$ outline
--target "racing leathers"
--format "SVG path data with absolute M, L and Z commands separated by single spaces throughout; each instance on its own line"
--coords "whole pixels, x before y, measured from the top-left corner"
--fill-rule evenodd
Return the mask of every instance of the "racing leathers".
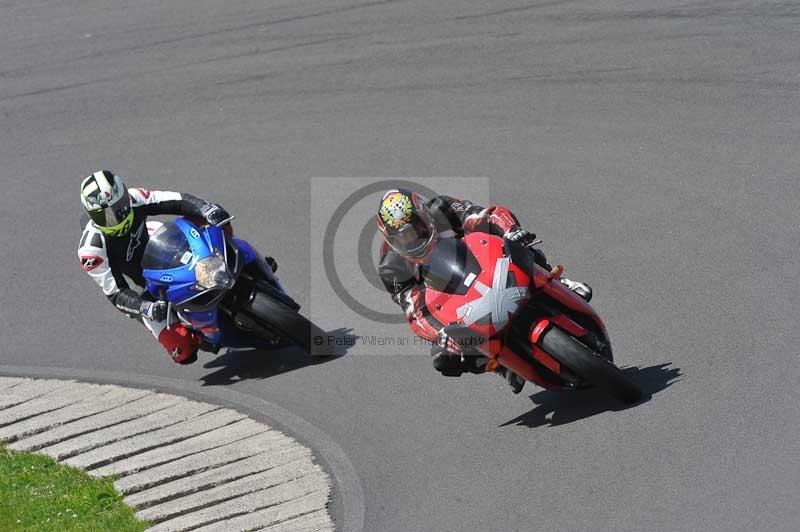
M 189 216 L 216 222 L 221 214 L 226 217 L 226 212 L 218 206 L 205 201 L 190 194 L 166 191 L 151 191 L 141 188 L 128 188 L 134 217 L 130 233 L 115 238 L 102 233 L 85 214 L 82 219 L 83 232 L 79 242 L 78 255 L 83 270 L 98 284 L 109 301 L 120 311 L 132 317 L 141 319 L 144 324 L 165 348 L 176 362 L 183 363 L 194 362 L 200 341 L 195 334 L 179 325 L 166 328 L 172 317 L 166 315 L 166 305 L 162 302 L 154 302 L 149 293 L 136 291 L 129 285 L 128 280 L 138 287 L 144 287 L 143 271 L 141 261 L 150 233 L 159 227 L 161 222 L 147 221 L 147 216 L 164 215 Z
M 411 329 L 416 335 L 432 343 L 433 365 L 442 374 L 448 376 L 459 376 L 464 372 L 481 373 L 484 367 L 476 365 L 480 358 L 475 352 L 467 353 L 456 343 L 449 341 L 445 348 L 436 344 L 440 330 L 445 326 L 431 314 L 425 303 L 425 286 L 420 276 L 418 265 L 400 255 L 384 242 L 381 248 L 378 269 L 379 276 L 393 300 L 402 308 Z M 426 205 L 433 218 L 439 238 L 458 238 L 472 232 L 482 232 L 513 239 L 532 240 L 536 236 L 520 229 L 518 219 L 506 208 L 498 205 L 484 208 L 469 201 L 442 195 L 429 199 Z M 542 251 L 534 249 L 536 263 L 551 270 Z

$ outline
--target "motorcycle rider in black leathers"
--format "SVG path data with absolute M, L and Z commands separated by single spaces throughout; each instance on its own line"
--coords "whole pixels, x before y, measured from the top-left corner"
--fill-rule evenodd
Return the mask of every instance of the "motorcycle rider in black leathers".
M 148 216 L 169 214 L 199 218 L 209 224 L 216 224 L 231 218 L 227 211 L 220 206 L 198 198 L 190 194 L 166 191 L 151 191 L 141 188 L 128 188 L 120 177 L 107 170 L 100 170 L 85 178 L 81 184 L 81 201 L 86 213 L 82 218 L 83 231 L 78 248 L 78 254 L 82 269 L 99 285 L 111 303 L 120 311 L 132 317 L 139 318 L 165 348 L 176 363 L 187 364 L 195 361 L 200 342 L 197 336 L 183 328 L 168 327 L 167 302 L 153 300 L 148 293 L 141 293 L 131 288 L 125 277 L 137 286 L 144 287 L 141 261 L 150 233 L 160 226 L 160 222 L 146 220 Z
M 442 195 L 429 199 L 407 189 L 394 189 L 384 193 L 376 217 L 378 226 L 385 239 L 381 247 L 378 269 L 379 275 L 391 297 L 403 310 L 413 333 L 433 343 L 432 351 L 434 368 L 444 376 L 459 376 L 463 373 L 482 373 L 486 368 L 479 363 L 486 360 L 476 350 L 465 350 L 450 338 L 443 347 L 437 343 L 442 325 L 425 306 L 425 288 L 418 269 L 433 248 L 437 238 L 459 238 L 465 234 L 477 231 L 493 234 L 526 245 L 534 244 L 536 235 L 520 228 L 518 220 L 507 208 L 500 206 L 482 207 L 468 201 Z M 560 282 L 587 301 L 591 299 L 591 288 L 586 284 L 562 278 Z M 514 393 L 520 393 L 525 380 L 501 366 L 498 372 L 506 378 Z M 537 264 L 548 270 L 552 269 L 541 249 L 532 249 Z

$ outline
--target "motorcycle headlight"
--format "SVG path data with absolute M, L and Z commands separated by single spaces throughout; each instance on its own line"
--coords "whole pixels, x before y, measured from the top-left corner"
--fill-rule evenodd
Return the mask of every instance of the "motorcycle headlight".
M 223 257 L 216 253 L 215 255 L 204 258 L 198 261 L 195 266 L 196 287 L 199 289 L 208 289 L 224 287 L 228 286 L 231 280 L 227 271 L 227 267 Z

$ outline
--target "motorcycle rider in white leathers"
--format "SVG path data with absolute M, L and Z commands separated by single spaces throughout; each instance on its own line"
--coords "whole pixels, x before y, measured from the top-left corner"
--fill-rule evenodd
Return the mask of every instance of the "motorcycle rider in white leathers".
M 105 295 L 118 310 L 132 317 L 139 318 L 177 363 L 186 364 L 196 361 L 200 340 L 194 333 L 182 327 L 168 327 L 167 302 L 155 300 L 147 293 L 134 290 L 127 281 L 144 288 L 141 261 L 150 233 L 160 226 L 160 222 L 147 220 L 147 216 L 167 214 L 192 217 L 213 225 L 231 218 L 228 212 L 220 206 L 198 198 L 190 194 L 167 191 L 152 191 L 141 188 L 128 188 L 120 177 L 107 170 L 100 170 L 85 178 L 81 184 L 81 202 L 86 212 L 82 220 L 83 231 L 78 248 L 78 255 L 82 268 L 100 287 Z

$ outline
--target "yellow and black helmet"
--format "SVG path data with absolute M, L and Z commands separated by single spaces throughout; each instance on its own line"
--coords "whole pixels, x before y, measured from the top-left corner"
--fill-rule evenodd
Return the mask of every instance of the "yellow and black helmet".
M 412 191 L 404 189 L 394 189 L 386 192 L 382 197 L 376 217 L 378 227 L 389 246 L 399 254 L 409 259 L 416 261 L 422 260 L 432 248 L 437 236 L 434 220 L 426 204 L 426 198 Z

